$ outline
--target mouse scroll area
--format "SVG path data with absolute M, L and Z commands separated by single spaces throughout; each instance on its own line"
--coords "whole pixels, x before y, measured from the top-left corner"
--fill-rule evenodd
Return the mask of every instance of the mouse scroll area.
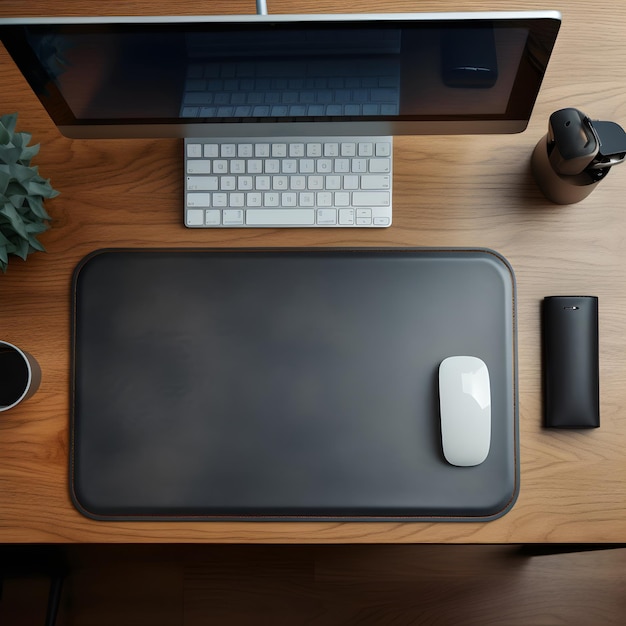
M 489 371 L 483 360 L 472 356 L 453 356 L 442 360 L 439 369 L 439 387 L 442 446 L 445 459 L 452 465 L 466 467 L 478 465 L 485 461 L 489 453 L 491 438 L 491 395 Z

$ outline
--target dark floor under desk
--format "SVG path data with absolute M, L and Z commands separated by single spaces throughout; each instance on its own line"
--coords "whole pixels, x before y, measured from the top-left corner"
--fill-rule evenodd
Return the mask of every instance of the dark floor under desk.
M 70 569 L 63 591 L 58 626 L 148 625 L 153 626 L 198 626 L 211 623 L 230 625 L 385 625 L 431 624 L 502 625 L 622 625 L 626 609 L 626 548 L 527 558 L 521 557 L 514 546 L 397 545 L 393 546 L 261 546 L 189 545 L 173 546 L 113 545 L 84 545 L 63 547 Z M 48 587 L 44 577 L 6 579 L 0 610 L 0 625 L 23 626 L 43 623 Z

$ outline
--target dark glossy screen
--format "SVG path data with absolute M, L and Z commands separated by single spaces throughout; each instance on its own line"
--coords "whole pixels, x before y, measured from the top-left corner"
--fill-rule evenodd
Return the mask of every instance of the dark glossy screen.
M 479 20 L 470 22 L 291 23 L 113 24 L 61 24 L 0 26 L 0 36 L 56 123 L 151 123 L 364 120 L 524 119 L 531 111 L 558 26 L 545 19 L 546 40 L 521 20 L 492 22 Z

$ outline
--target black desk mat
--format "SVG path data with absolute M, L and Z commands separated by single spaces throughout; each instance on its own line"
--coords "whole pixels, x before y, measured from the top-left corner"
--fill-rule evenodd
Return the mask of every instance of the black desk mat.
M 97 251 L 84 259 L 75 270 L 72 293 L 72 390 L 70 485 L 74 503 L 83 514 L 96 519 L 221 520 L 438 520 L 481 521 L 498 518 L 513 506 L 519 487 L 515 279 L 510 265 L 496 252 L 480 249 L 229 249 L 228 250 L 130 249 Z M 449 465 L 442 455 L 438 405 L 437 369 L 444 357 L 463 354 L 481 357 L 490 369 L 492 394 L 492 443 L 487 461 L 468 469 Z

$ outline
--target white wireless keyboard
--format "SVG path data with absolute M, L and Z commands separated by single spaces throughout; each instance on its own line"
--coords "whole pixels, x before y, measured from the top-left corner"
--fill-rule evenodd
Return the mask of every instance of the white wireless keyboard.
M 185 225 L 194 228 L 252 227 L 389 227 L 392 222 L 392 137 L 315 137 L 317 138 L 185 139 Z

